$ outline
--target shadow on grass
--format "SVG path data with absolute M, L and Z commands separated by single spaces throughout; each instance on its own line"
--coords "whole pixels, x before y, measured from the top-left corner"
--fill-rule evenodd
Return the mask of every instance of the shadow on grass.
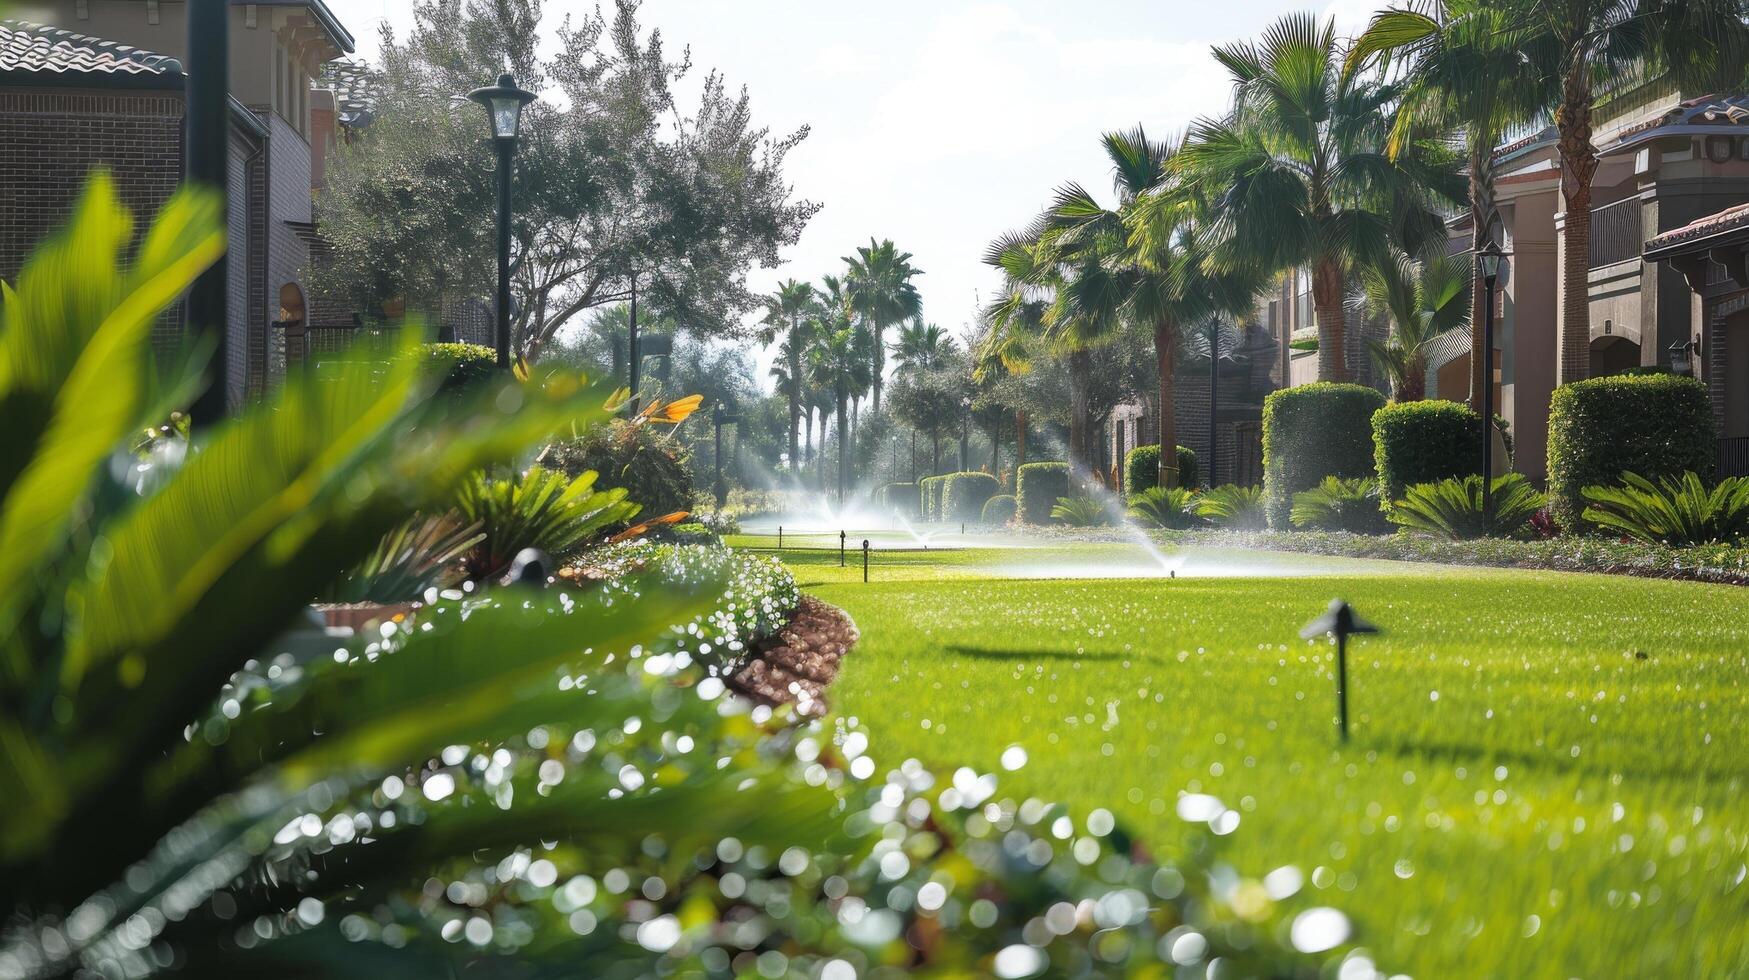
M 942 647 L 945 652 L 974 659 L 995 662 L 1032 662 L 1046 660 L 1088 661 L 1092 660 L 1107 661 L 1126 659 L 1134 660 L 1134 656 L 1112 652 L 1086 652 L 1080 653 L 1062 650 L 1038 650 L 1004 649 L 956 644 L 949 644 Z
M 1429 761 L 1474 766 L 1503 765 L 1552 774 L 1580 775 L 1603 779 L 1618 773 L 1626 778 L 1685 783 L 1699 781 L 1716 782 L 1749 776 L 1749 764 L 1700 766 L 1680 764 L 1680 760 L 1666 760 L 1650 764 L 1645 760 L 1624 760 L 1618 763 L 1584 756 L 1576 759 L 1557 751 L 1535 752 L 1522 749 L 1443 742 L 1420 741 L 1404 737 L 1376 737 L 1363 740 L 1382 754 L 1424 759 Z

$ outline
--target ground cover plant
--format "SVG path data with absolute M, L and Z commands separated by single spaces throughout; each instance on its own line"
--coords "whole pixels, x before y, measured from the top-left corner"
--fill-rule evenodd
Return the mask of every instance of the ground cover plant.
M 1583 516 L 1596 527 L 1641 541 L 1676 546 L 1734 544 L 1749 535 L 1749 477 L 1730 477 L 1709 486 L 1692 470 L 1679 477 L 1653 481 L 1634 473 L 1624 474 L 1620 487 L 1587 487 L 1583 493 L 1588 505 Z
M 850 611 L 865 637 L 831 693 L 840 714 L 858 718 L 881 743 L 926 761 L 953 756 L 989 766 L 1023 759 L 1015 784 L 1050 798 L 1117 801 L 1111 809 L 1154 845 L 1172 849 L 1182 791 L 1217 796 L 1240 817 L 1231 845 L 1236 884 L 1255 881 L 1300 887 L 1280 905 L 1334 904 L 1355 916 L 1359 939 L 1384 972 L 1421 976 L 1726 976 L 1749 970 L 1749 890 L 1743 886 L 1749 818 L 1741 805 L 1749 722 L 1741 637 L 1749 628 L 1749 592 L 1723 587 L 1562 574 L 1471 570 L 1341 562 L 1310 568 L 1326 577 L 1016 582 L 1000 564 L 1030 560 L 1009 550 L 882 555 L 872 584 L 810 552 L 787 556 L 804 588 Z M 1335 744 L 1330 647 L 1298 640 L 1297 630 L 1338 594 L 1387 631 L 1350 649 L 1352 742 Z M 1122 545 L 1054 543 L 1041 551 L 1066 567 L 1082 552 L 1110 555 Z

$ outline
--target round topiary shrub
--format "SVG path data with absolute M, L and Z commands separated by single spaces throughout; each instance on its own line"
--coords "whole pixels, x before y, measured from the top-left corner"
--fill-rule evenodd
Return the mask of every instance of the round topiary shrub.
M 1019 519 L 1026 524 L 1042 525 L 1052 523 L 1051 513 L 1059 498 L 1070 496 L 1070 472 L 1067 462 L 1038 462 L 1022 465 L 1017 472 L 1017 492 L 1016 496 Z
M 908 519 L 914 519 L 920 516 L 919 495 L 917 483 L 889 483 L 878 490 L 875 498 L 878 506 L 886 512 Z
M 1705 384 L 1691 377 L 1671 374 L 1600 377 L 1557 386 L 1551 398 L 1548 440 L 1549 504 L 1556 521 L 1565 528 L 1583 528 L 1584 487 L 1620 485 L 1623 473 L 1633 473 L 1653 481 L 1679 477 L 1689 470 L 1707 478 L 1714 469 L 1717 451 L 1716 431 Z
M 1318 486 L 1325 477 L 1356 478 L 1371 476 L 1375 470 L 1371 417 L 1386 403 L 1383 395 L 1374 389 L 1354 384 L 1319 382 L 1273 392 L 1265 398 L 1262 422 L 1262 442 L 1265 473 L 1264 501 L 1269 527 L 1289 531 L 1294 494 Z
M 980 523 L 991 526 L 1004 526 L 1013 522 L 1017 514 L 1017 498 L 1013 495 L 997 495 L 991 497 L 983 506 L 980 518 Z
M 1400 500 L 1408 486 L 1479 473 L 1483 426 L 1479 415 L 1464 405 L 1453 401 L 1433 400 L 1386 405 L 1373 414 L 1372 423 L 1376 468 L 1382 509 L 1388 510 L 1393 501 Z
M 1157 486 L 1160 449 L 1158 445 L 1136 447 L 1125 456 L 1124 486 L 1125 496 L 1132 496 Z M 1177 459 L 1180 487 L 1193 488 L 1198 485 L 1199 479 L 1197 456 L 1193 450 L 1183 446 L 1177 446 Z
M 543 453 L 542 462 L 549 467 L 561 469 L 573 477 L 591 469 L 599 474 L 597 485 L 600 489 L 624 488 L 628 499 L 643 506 L 640 514 L 645 520 L 692 509 L 694 491 L 685 448 L 679 441 L 648 426 L 617 420 L 609 424 L 589 427 L 581 436 L 554 443 Z
M 441 392 L 460 391 L 480 382 L 491 379 L 496 374 L 496 352 L 490 347 L 467 343 L 427 343 L 419 346 L 408 356 L 420 362 L 433 377 L 442 378 L 437 389 Z
M 947 475 L 944 482 L 943 519 L 947 521 L 974 522 L 980 520 L 984 504 L 998 493 L 1001 488 L 997 479 L 990 474 L 979 472 L 964 472 Z

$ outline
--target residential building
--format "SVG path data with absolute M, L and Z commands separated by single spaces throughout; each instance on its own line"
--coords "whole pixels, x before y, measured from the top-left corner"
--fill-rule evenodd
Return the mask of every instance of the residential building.
M 1672 367 L 1672 352 L 1693 340 L 1702 354 L 1690 361 L 1717 389 L 1722 431 L 1749 437 L 1749 417 L 1726 425 L 1727 391 L 1749 386 L 1749 365 L 1708 348 L 1700 306 L 1682 270 L 1667 260 L 1680 238 L 1660 237 L 1694 225 L 1699 236 L 1707 218 L 1749 201 L 1749 97 L 1685 94 L 1666 80 L 1629 80 L 1600 102 L 1594 115 L 1594 142 L 1600 161 L 1594 183 L 1589 258 L 1590 344 L 1581 354 L 1585 377 Z M 1545 479 L 1550 396 L 1559 379 L 1560 244 L 1566 228 L 1555 128 L 1539 121 L 1511 131 L 1495 155 L 1499 224 L 1495 236 L 1511 258 L 1496 298 L 1494 402 L 1514 438 L 1514 469 L 1539 482 Z M 1262 300 L 1271 333 L 1288 345 L 1278 372 L 1294 386 L 1315 379 L 1316 319 L 1306 294 L 1303 270 L 1289 270 L 1279 291 Z M 1459 331 L 1436 342 L 1428 357 L 1427 397 L 1464 401 L 1469 397 L 1470 352 L 1467 332 Z M 1384 389 L 1365 351 L 1364 338 L 1383 335 L 1384 325 L 1350 308 L 1348 362 L 1358 381 Z M 1471 240 L 1470 216 L 1464 210 L 1447 222 L 1453 254 L 1468 252 Z M 1723 304 L 1709 315 L 1732 315 Z M 1720 326 L 1707 336 L 1725 337 Z
M 0 278 L 13 279 L 33 245 L 62 222 L 91 172 L 101 169 L 113 173 L 124 201 L 144 223 L 173 193 L 182 178 L 186 4 L 177 0 L 54 0 L 27 6 L 27 19 L 0 21 L 0 218 Z M 327 64 L 353 51 L 354 40 L 322 0 L 230 1 L 231 68 L 230 277 L 224 384 L 232 405 L 260 392 L 284 371 L 287 348 L 296 351 L 311 325 L 350 314 L 314 309 L 306 286 L 313 253 L 320 248 L 311 202 L 337 127 L 349 124 L 317 86 Z M 166 352 L 182 346 L 188 331 L 179 307 L 166 315 L 154 335 L 154 344 Z

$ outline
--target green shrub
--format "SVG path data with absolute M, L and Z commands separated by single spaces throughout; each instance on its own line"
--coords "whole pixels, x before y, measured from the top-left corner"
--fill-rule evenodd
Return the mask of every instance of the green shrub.
M 1717 450 L 1713 417 L 1705 386 L 1693 377 L 1665 375 L 1599 377 L 1556 387 L 1551 398 L 1548 451 L 1549 496 L 1552 513 L 1564 528 L 1583 527 L 1584 488 L 1614 485 L 1626 471 L 1656 482 L 1692 471 L 1707 479 L 1713 470 Z
M 1623 474 L 1621 487 L 1592 486 L 1584 489 L 1584 496 L 1591 503 L 1582 516 L 1595 526 L 1646 542 L 1681 547 L 1720 543 L 1733 544 L 1749 536 L 1749 477 L 1730 477 L 1709 488 L 1694 471 L 1677 478 L 1666 478 L 1655 483 L 1637 474 Z
M 975 522 L 979 520 L 985 503 L 1000 491 L 1000 483 L 993 475 L 980 472 L 964 472 L 949 475 L 945 478 L 943 494 L 943 521 Z
M 1464 405 L 1453 401 L 1431 400 L 1386 405 L 1373 414 L 1372 422 L 1377 478 L 1385 510 L 1411 486 L 1479 473 L 1483 426 L 1479 415 Z
M 938 521 L 942 519 L 946 476 L 932 476 L 923 478 L 919 483 L 920 499 L 922 516 L 925 520 Z
M 1204 492 L 1196 501 L 1196 512 L 1210 523 L 1222 528 L 1234 530 L 1260 530 L 1268 524 L 1263 488 L 1226 485 Z
M 654 537 L 677 544 L 690 545 L 717 546 L 723 542 L 714 530 L 703 522 L 691 521 L 674 525 Z
M 1381 533 L 1387 529 L 1385 517 L 1380 508 L 1378 483 L 1370 478 L 1344 480 L 1336 477 L 1327 477 L 1319 486 L 1295 495 L 1291 518 L 1295 528 L 1368 534 Z
M 1263 455 L 1265 471 L 1264 493 L 1269 526 L 1278 530 L 1290 527 L 1293 495 L 1316 486 L 1326 477 L 1359 478 L 1373 475 L 1375 468 L 1372 433 L 1372 417 L 1385 403 L 1384 396 L 1374 389 L 1358 385 L 1321 382 L 1275 391 L 1265 398 L 1262 422 Z
M 481 381 L 488 381 L 496 376 L 496 353 L 493 348 L 471 343 L 430 343 L 421 345 L 407 356 L 422 363 L 432 376 L 441 378 L 438 391 L 448 392 L 466 389 Z
M 1038 462 L 1026 464 L 1018 468 L 1016 481 L 1017 489 L 1016 497 L 1020 520 L 1027 524 L 1042 525 L 1050 522 L 1052 509 L 1059 498 L 1070 495 L 1070 473 L 1068 465 L 1062 462 Z
M 1005 526 L 1013 522 L 1017 513 L 1017 501 L 1015 495 L 997 495 L 992 497 L 985 503 L 980 516 L 981 523 L 990 526 Z
M 1129 452 L 1125 457 L 1124 488 L 1126 496 L 1137 494 L 1158 485 L 1158 471 L 1160 450 L 1158 445 L 1137 447 Z M 1196 453 L 1187 447 L 1177 446 L 1177 453 L 1180 487 L 1193 488 L 1198 485 L 1198 463 Z
M 916 483 L 891 483 L 877 490 L 876 498 L 877 506 L 885 512 L 897 515 L 906 519 L 915 519 L 921 516 L 919 500 L 919 491 Z
M 456 508 L 463 521 L 478 526 L 483 538 L 462 557 L 469 578 L 482 582 L 500 577 L 522 549 L 535 548 L 545 552 L 558 562 L 574 556 L 590 544 L 600 540 L 608 529 L 633 517 L 641 508 L 627 499 L 625 489 L 595 490 L 596 474 L 588 471 L 574 478 L 535 465 L 516 477 L 495 477 L 482 471 L 465 480 L 457 496 Z
M 1524 535 L 1534 515 L 1545 506 L 1545 499 L 1522 474 L 1510 473 L 1493 479 L 1491 512 L 1484 512 L 1482 504 L 1482 478 L 1476 475 L 1408 487 L 1404 497 L 1393 506 L 1388 516 L 1391 521 L 1411 531 L 1453 540 Z
M 1145 527 L 1168 529 L 1182 529 L 1197 526 L 1202 523 L 1194 513 L 1196 492 L 1184 487 L 1169 489 L 1155 486 L 1144 490 L 1131 496 L 1127 513 L 1130 519 Z
M 458 574 L 457 563 L 462 556 L 481 542 L 484 536 L 479 526 L 462 522 L 453 515 L 446 513 L 438 516 L 414 515 L 382 537 L 372 552 L 325 591 L 322 597 L 327 602 L 392 604 L 418 600 L 429 588 L 449 586 Z
M 1104 503 L 1090 496 L 1060 497 L 1053 506 L 1050 516 L 1054 521 L 1070 527 L 1096 527 L 1110 524 L 1112 516 Z
M 625 490 L 627 498 L 638 505 L 647 519 L 692 510 L 695 490 L 684 446 L 676 439 L 646 424 L 617 420 L 609 425 L 594 427 L 578 437 L 554 443 L 542 454 L 540 462 L 548 468 L 560 470 L 574 478 L 591 471 L 597 473 L 600 488 Z

